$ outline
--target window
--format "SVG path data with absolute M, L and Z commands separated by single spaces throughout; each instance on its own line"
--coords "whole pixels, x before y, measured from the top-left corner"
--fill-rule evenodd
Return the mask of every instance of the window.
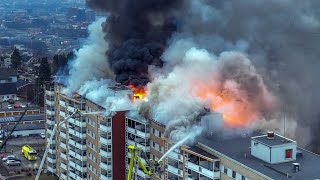
M 232 171 L 232 177 L 235 178 L 236 176 L 236 172 L 234 171 Z
M 288 159 L 292 158 L 292 149 L 286 149 L 285 154 L 285 158 Z
M 228 174 L 228 168 L 224 167 L 224 173 L 227 174 Z
M 241 180 L 245 180 L 246 179 L 244 175 L 243 177 L 242 175 Z

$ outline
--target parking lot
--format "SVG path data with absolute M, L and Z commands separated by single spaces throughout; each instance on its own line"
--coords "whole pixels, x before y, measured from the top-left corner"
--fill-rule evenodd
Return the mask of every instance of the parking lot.
M 38 135 L 33 135 L 35 136 L 25 137 L 12 137 L 12 138 L 8 140 L 6 147 L 5 147 L 1 150 L 1 154 L 3 154 L 6 156 L 10 155 L 14 155 L 21 160 L 21 165 L 19 166 L 7 166 L 1 159 L 0 166 L 0 173 L 3 177 L 18 176 L 16 175 L 27 176 L 31 176 L 36 174 L 42 158 L 45 148 L 45 140 L 43 139 Z M 22 153 L 22 146 L 25 145 L 29 145 L 36 150 L 38 154 L 37 156 L 37 160 L 33 161 L 30 161 L 26 159 Z

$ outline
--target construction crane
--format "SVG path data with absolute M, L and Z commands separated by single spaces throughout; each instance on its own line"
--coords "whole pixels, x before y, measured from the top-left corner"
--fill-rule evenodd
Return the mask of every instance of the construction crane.
M 40 176 L 45 160 L 49 150 L 49 148 L 52 143 L 53 138 L 56 131 L 58 127 L 60 127 L 62 125 L 69 119 L 74 115 L 78 113 L 78 114 L 80 113 L 80 109 L 76 109 L 72 114 L 68 116 L 64 119 L 58 124 L 55 124 L 53 129 L 47 142 L 47 144 L 46 149 L 42 158 L 42 160 L 39 167 L 37 174 L 35 178 L 35 180 L 38 180 Z
M 144 173 L 151 176 L 157 173 L 160 175 L 160 174 L 162 171 L 161 167 L 162 167 L 163 164 L 162 161 L 159 162 L 152 159 L 149 159 L 149 162 L 145 161 L 147 162 L 146 166 L 142 161 L 141 156 L 142 149 L 141 148 L 137 148 L 133 145 L 129 145 L 128 148 L 129 153 L 131 154 L 129 167 L 127 176 L 127 180 L 131 180 L 134 164 L 137 163 Z M 135 167 L 135 170 L 137 170 L 137 167 Z

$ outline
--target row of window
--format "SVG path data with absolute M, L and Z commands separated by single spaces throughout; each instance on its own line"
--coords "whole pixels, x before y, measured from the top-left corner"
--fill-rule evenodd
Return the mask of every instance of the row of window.
M 223 166 L 223 173 L 230 177 L 234 178 L 235 180 L 237 176 L 237 173 L 241 178 L 241 180 L 249 180 L 249 179 L 242 175 L 231 169 L 226 167 L 227 166 Z

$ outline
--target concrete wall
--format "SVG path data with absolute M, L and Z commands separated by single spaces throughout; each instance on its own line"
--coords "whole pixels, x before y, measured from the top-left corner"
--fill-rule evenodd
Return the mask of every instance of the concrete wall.
M 285 162 L 294 161 L 296 158 L 296 145 L 294 144 L 285 144 L 281 146 L 272 147 L 271 152 L 271 163 L 273 164 Z M 292 149 L 292 158 L 288 159 L 285 158 L 285 153 L 287 149 Z
M 271 156 L 270 158 L 271 154 L 271 148 L 254 140 L 251 140 L 251 155 L 256 157 L 266 162 L 271 162 Z

